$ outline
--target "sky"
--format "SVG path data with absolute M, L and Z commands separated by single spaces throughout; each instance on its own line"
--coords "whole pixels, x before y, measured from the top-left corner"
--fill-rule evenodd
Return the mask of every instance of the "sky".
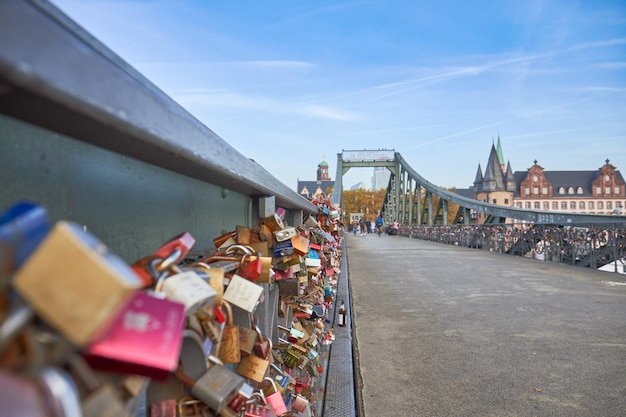
M 51 0 L 55 5 L 246 157 L 253 159 L 294 191 L 298 180 L 315 180 L 318 163 L 328 161 L 331 179 L 336 179 L 337 155 L 343 150 L 392 149 L 400 153 L 413 169 L 432 183 L 445 187 L 470 188 L 480 165 L 484 170 L 492 143 L 500 137 L 504 156 L 514 171 L 527 170 L 535 160 L 546 170 L 597 170 L 609 159 L 626 178 L 626 3 L 622 0 L 409 0 L 333 1 L 277 0 Z M 372 168 L 353 168 L 343 176 L 344 188 L 360 182 L 371 187 Z

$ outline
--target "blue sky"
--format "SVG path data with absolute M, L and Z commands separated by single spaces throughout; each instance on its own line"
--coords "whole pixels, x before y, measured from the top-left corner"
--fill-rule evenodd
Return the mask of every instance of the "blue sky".
M 493 139 L 501 136 L 504 156 L 516 171 L 528 169 L 535 159 L 547 170 L 596 170 L 608 159 L 626 176 L 626 3 L 622 0 L 544 1 L 539 0 L 361 1 L 248 0 L 236 1 L 198 0 L 52 0 L 53 3 L 244 155 L 255 160 L 286 185 L 295 189 L 297 180 L 314 180 L 318 163 L 323 159 L 329 162 L 331 178 L 335 179 L 337 154 L 346 149 L 396 149 L 420 175 L 440 186 L 466 188 L 472 184 L 479 162 L 484 169 Z M 370 186 L 371 169 L 351 169 L 344 177 L 344 187 L 363 181 Z

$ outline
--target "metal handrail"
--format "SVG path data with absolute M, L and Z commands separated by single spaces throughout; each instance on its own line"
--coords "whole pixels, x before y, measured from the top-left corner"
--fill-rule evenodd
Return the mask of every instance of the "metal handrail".
M 602 224 L 592 224 L 573 226 L 565 226 L 541 224 L 537 225 L 507 223 L 501 224 L 418 226 L 400 225 L 397 235 L 465 247 L 484 250 L 492 252 L 532 258 L 546 261 L 557 262 L 594 269 L 608 265 L 612 272 L 626 273 L 626 230 L 623 226 Z

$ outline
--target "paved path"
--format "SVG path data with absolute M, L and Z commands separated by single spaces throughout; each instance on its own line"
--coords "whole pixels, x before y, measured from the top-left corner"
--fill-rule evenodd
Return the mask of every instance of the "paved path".
M 400 416 L 462 416 L 613 417 L 626 416 L 626 286 L 611 285 L 605 281 L 624 281 L 624 276 L 394 236 L 361 235 L 346 238 L 354 327 L 362 389 L 363 417 Z

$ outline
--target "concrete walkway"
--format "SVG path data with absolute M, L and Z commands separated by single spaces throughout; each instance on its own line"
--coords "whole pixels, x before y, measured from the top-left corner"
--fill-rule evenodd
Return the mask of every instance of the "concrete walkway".
M 626 286 L 613 284 L 624 280 L 624 276 L 394 236 L 376 235 L 354 236 L 350 234 L 346 239 L 353 321 L 353 338 L 357 347 L 355 362 L 360 379 L 357 401 L 362 404 L 362 417 L 399 416 L 468 416 L 615 417 L 626 416 Z

